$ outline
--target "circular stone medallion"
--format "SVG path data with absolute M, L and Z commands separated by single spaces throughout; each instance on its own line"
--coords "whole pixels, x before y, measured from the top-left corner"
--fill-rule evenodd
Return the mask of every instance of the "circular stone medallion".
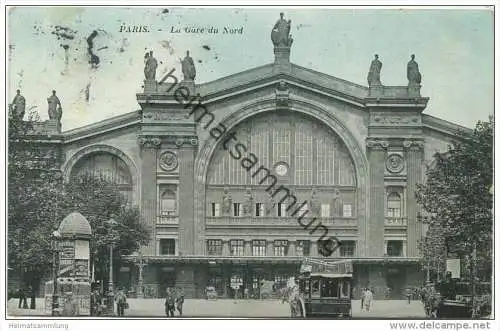
M 176 154 L 170 151 L 165 151 L 167 152 L 162 153 L 160 157 L 160 168 L 166 171 L 172 171 L 176 169 L 178 165 L 178 161 L 177 156 Z
M 386 167 L 389 172 L 394 173 L 400 173 L 404 168 L 404 160 L 402 156 L 398 154 L 392 154 L 387 157 L 386 163 Z

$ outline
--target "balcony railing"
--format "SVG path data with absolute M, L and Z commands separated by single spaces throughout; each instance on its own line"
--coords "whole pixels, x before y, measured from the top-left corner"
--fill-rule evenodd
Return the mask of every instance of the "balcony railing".
M 407 226 L 407 218 L 405 217 L 386 217 L 385 220 L 385 226 Z
M 179 217 L 175 215 L 159 215 L 157 218 L 157 224 L 174 225 L 178 224 L 179 222 Z
M 300 226 L 297 217 L 235 217 L 224 216 L 220 217 L 206 217 L 206 225 L 223 226 L 267 226 L 273 227 L 288 226 L 293 227 Z M 346 226 L 352 227 L 357 226 L 357 219 L 353 218 L 335 218 L 318 218 L 314 223 L 316 226 L 320 222 L 326 226 L 337 226 L 341 227 Z M 304 224 L 308 224 L 312 219 L 305 218 L 300 221 Z

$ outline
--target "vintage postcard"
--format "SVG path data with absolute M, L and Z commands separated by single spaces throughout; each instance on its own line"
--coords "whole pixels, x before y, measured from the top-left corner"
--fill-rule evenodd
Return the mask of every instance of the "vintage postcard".
M 494 7 L 433 8 L 295 7 L 251 7 L 231 8 L 165 7 L 17 6 L 6 8 L 7 132 L 6 318 L 240 318 L 417 319 L 416 328 L 435 328 L 440 319 L 492 319 L 493 247 Z M 477 320 L 480 329 L 489 322 Z

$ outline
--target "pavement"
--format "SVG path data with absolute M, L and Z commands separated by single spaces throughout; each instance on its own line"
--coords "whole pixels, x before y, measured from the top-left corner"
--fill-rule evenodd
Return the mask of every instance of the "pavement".
M 186 299 L 183 307 L 184 312 L 183 317 L 198 317 L 202 318 L 215 317 L 252 318 L 290 318 L 290 309 L 288 303 L 283 304 L 278 300 L 240 300 L 222 299 L 216 300 Z M 387 300 L 373 301 L 371 312 L 361 311 L 361 304 L 359 300 L 352 300 L 353 319 L 375 319 L 379 318 L 396 319 L 408 319 L 425 318 L 423 304 L 419 301 L 413 301 L 409 304 L 403 300 Z M 158 318 L 165 318 L 164 303 L 164 299 L 128 299 L 129 307 L 125 312 L 125 317 Z M 44 302 L 43 298 L 38 298 L 36 304 L 36 310 L 17 308 L 18 300 L 12 299 L 8 302 L 7 307 L 8 315 L 13 317 L 18 316 L 48 316 L 45 311 Z

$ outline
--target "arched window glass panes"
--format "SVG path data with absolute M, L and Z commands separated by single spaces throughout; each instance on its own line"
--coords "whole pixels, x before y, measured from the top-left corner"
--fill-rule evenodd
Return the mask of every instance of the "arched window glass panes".
M 393 192 L 388 195 L 387 202 L 387 216 L 390 217 L 395 217 L 393 218 L 401 217 L 401 206 L 402 202 L 400 194 L 398 193 Z
M 84 176 L 89 176 L 98 177 L 117 185 L 120 192 L 127 200 L 130 203 L 132 199 L 132 177 L 129 169 L 125 162 L 120 158 L 110 153 L 104 152 L 96 152 L 85 156 L 78 160 L 71 171 L 71 180 L 78 180 L 79 177 Z

